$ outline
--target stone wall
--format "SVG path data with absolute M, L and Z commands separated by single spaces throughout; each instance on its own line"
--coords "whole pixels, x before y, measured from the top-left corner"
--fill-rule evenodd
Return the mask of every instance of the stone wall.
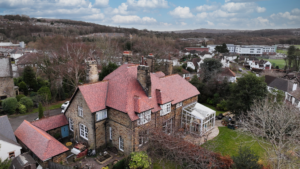
M 75 140 L 76 140 L 79 142 L 84 142 L 89 144 L 91 149 L 94 149 L 95 147 L 95 137 L 94 130 L 94 113 L 90 112 L 90 110 L 88 106 L 83 97 L 82 93 L 78 90 L 72 102 L 71 102 L 67 111 L 65 114 L 68 120 L 69 120 L 70 117 L 73 121 L 73 127 L 74 131 L 69 130 L 72 134 Z M 85 125 L 88 129 L 88 140 L 80 136 L 79 124 L 81 124 Z M 80 117 L 78 114 L 78 106 L 81 106 L 83 110 L 83 117 Z
M 52 136 L 55 137 L 53 136 L 57 133 L 59 133 L 61 137 L 61 128 L 59 127 L 60 128 L 53 129 L 46 132 L 48 133 Z
M 59 155 L 52 158 L 53 160 L 52 161 L 56 163 L 60 163 L 60 162 L 64 161 L 65 158 L 66 160 L 67 154 L 68 153 L 63 153 Z
M 14 84 L 13 78 L 9 77 L 0 77 L 0 96 L 15 97 Z
M 132 140 L 133 142 L 132 137 L 133 132 L 132 129 L 132 124 L 131 120 L 128 115 L 129 114 L 113 109 L 109 109 L 108 112 L 108 120 L 106 128 L 106 135 L 107 143 L 110 143 L 119 150 L 119 137 L 122 137 L 124 141 L 124 154 L 128 155 L 133 151 Z M 112 128 L 112 140 L 110 140 L 109 126 L 110 127 Z
M 106 119 L 104 120 L 102 120 L 95 123 L 96 133 L 96 149 L 97 149 L 102 146 L 106 144 L 105 139 L 107 137 L 105 131 L 105 127 Z

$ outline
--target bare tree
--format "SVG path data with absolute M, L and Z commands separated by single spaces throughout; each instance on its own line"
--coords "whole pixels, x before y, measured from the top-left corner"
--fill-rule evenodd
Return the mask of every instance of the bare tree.
M 274 99 L 270 98 L 266 98 L 265 100 L 259 102 L 255 102 L 249 111 L 241 116 L 242 131 L 243 131 L 251 135 L 267 153 L 266 156 L 271 167 L 275 169 L 292 168 L 299 168 L 300 166 L 299 160 L 300 154 L 300 146 L 299 142 L 300 130 L 300 113 L 298 109 L 291 105 L 281 102 L 274 102 Z

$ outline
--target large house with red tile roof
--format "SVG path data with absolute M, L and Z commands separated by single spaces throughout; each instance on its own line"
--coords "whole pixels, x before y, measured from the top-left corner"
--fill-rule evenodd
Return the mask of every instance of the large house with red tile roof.
M 77 88 L 70 101 L 70 104 L 65 114 L 69 122 L 70 135 L 78 142 L 84 142 L 89 144 L 90 148 L 96 149 L 111 145 L 115 147 L 120 151 L 126 154 L 144 149 L 147 142 L 147 136 L 150 128 L 157 128 L 162 130 L 166 133 L 170 133 L 180 128 L 181 126 L 180 120 L 183 107 L 197 102 L 199 93 L 197 89 L 187 81 L 177 74 L 173 74 L 170 71 L 167 76 L 162 72 L 151 72 L 151 66 L 132 64 L 124 64 L 104 78 L 104 80 L 99 82 L 82 85 Z M 147 60 L 148 65 L 151 62 Z M 172 70 L 167 67 L 167 70 Z M 166 64 L 173 64 L 169 62 Z
M 18 127 L 14 133 L 19 143 L 23 148 L 22 150 L 25 151 L 30 152 L 30 153 L 33 157 L 41 166 L 45 168 L 48 167 L 48 161 L 52 161 L 58 163 L 60 163 L 63 158 L 66 158 L 66 152 L 70 150 L 62 144 L 53 137 L 43 130 L 35 126 L 29 122 L 25 120 L 24 120 L 20 126 Z

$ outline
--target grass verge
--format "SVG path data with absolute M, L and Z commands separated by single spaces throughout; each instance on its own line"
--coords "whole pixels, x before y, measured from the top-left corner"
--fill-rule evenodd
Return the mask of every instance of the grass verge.
M 279 49 L 278 48 L 276 52 L 278 53 L 287 54 L 287 50 Z

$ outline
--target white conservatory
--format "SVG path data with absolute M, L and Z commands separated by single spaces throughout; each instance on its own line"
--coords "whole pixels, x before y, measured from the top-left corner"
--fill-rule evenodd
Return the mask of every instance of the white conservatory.
M 199 103 L 195 102 L 183 108 L 182 112 L 181 123 L 181 127 L 184 128 L 187 133 L 198 136 L 202 136 L 209 131 L 213 129 L 215 125 L 215 121 L 216 111 L 213 110 Z

